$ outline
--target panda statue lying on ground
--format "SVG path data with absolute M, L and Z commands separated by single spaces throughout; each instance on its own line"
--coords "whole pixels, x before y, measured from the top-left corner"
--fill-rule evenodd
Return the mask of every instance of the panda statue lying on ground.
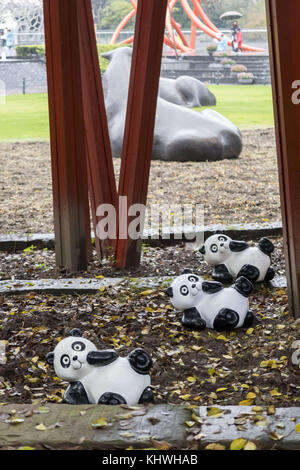
M 235 328 L 243 327 L 247 328 L 251 326 L 254 319 L 254 315 L 249 309 L 248 297 L 252 290 L 252 284 L 246 277 L 239 277 L 233 286 L 226 288 L 219 282 L 204 281 L 200 276 L 194 274 L 189 270 L 185 270 L 182 275 L 176 278 L 166 292 L 170 299 L 175 309 L 183 312 L 182 322 L 183 326 L 195 329 L 203 330 L 207 327 L 220 331 L 229 331 Z
M 257 282 L 267 282 L 273 279 L 275 274 L 274 269 L 270 266 L 271 262 L 270 257 L 274 249 L 273 243 L 268 238 L 262 238 L 256 247 L 250 247 L 245 241 L 235 241 L 223 234 L 217 234 L 208 238 L 205 243 L 200 249 L 200 253 L 204 256 L 205 261 L 214 268 L 212 275 L 213 279 L 225 283 L 230 283 L 236 278 L 243 276 L 249 279 L 252 283 Z
M 65 381 L 70 383 L 65 393 L 63 402 L 70 404 L 93 404 L 114 405 L 125 404 L 132 405 L 153 402 L 153 393 L 150 387 L 149 371 L 152 366 L 152 361 L 149 355 L 142 349 L 135 349 L 126 357 L 121 357 L 113 350 L 107 350 L 99 351 L 91 341 L 82 337 L 80 330 L 76 329 L 71 332 L 71 336 L 66 338 L 59 342 L 53 352 L 47 353 L 47 362 L 54 365 L 56 375 Z

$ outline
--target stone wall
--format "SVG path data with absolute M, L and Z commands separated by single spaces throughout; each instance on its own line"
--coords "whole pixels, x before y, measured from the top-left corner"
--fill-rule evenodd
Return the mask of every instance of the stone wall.
M 41 59 L 21 60 L 10 59 L 6 61 L 0 61 L 0 81 L 5 83 L 6 94 L 23 94 L 23 82 L 25 78 L 25 88 L 26 94 L 35 93 L 43 93 L 47 92 L 47 81 L 45 60 Z

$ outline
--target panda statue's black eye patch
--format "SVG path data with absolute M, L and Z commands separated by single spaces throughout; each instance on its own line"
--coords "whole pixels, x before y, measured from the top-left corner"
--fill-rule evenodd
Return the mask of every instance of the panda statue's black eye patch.
M 60 362 L 63 368 L 68 368 L 70 365 L 70 359 L 68 355 L 66 354 L 61 357 Z
M 181 286 L 180 291 L 180 292 L 183 296 L 187 296 L 189 292 L 189 291 L 188 287 L 184 285 L 185 286 Z
M 224 242 L 227 240 L 227 237 L 223 236 L 219 236 L 218 239 L 219 241 Z
M 188 278 L 189 282 L 193 282 L 192 283 L 200 281 L 198 280 L 200 279 L 196 276 L 189 276 Z
M 77 352 L 83 351 L 87 348 L 86 347 L 84 343 L 80 341 L 77 341 L 72 344 L 72 349 Z
M 211 251 L 214 253 L 218 252 L 218 246 L 215 244 L 214 243 L 211 247 Z

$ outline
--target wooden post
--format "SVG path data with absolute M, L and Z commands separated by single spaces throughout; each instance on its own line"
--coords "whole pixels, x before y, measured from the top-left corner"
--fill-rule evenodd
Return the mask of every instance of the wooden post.
M 146 204 L 150 169 L 151 163 L 156 110 L 164 32 L 167 4 L 167 0 L 139 0 L 136 19 L 135 38 L 133 50 L 129 92 L 120 177 L 119 188 L 119 196 L 127 196 L 128 208 L 134 204 Z M 134 240 L 127 237 L 126 239 L 118 239 L 116 251 L 116 258 L 118 267 L 125 267 L 138 265 L 140 261 L 142 239 Z M 120 222 L 122 226 L 125 218 L 125 226 L 129 226 L 130 220 L 124 210 Z
M 99 240 L 96 234 L 96 230 L 97 224 L 100 219 L 96 215 L 97 208 L 103 204 L 110 204 L 116 207 L 117 203 L 117 193 L 110 142 L 104 99 L 101 76 L 91 4 L 91 0 L 81 0 L 78 5 L 78 20 L 80 39 L 80 50 L 83 104 L 87 144 L 87 156 L 89 180 L 89 190 L 94 226 L 96 247 L 99 257 L 103 257 L 111 253 L 111 249 L 115 244 L 116 240 Z
M 300 33 L 299 23 L 300 11 L 300 0 L 290 0 L 286 2 L 279 0 L 266 0 L 269 31 L 269 38 L 275 118 L 281 200 L 284 240 L 284 246 L 290 306 L 290 310 L 296 318 L 300 316 L 300 98 L 300 68 L 299 55 Z
M 87 265 L 88 249 L 90 234 L 87 175 L 86 169 L 84 121 L 83 116 L 79 48 L 79 37 L 77 19 L 77 7 L 81 0 L 64 1 L 58 0 L 44 0 L 44 14 L 48 83 L 52 170 L 56 251 L 56 261 L 58 266 L 62 266 L 71 271 L 85 269 Z

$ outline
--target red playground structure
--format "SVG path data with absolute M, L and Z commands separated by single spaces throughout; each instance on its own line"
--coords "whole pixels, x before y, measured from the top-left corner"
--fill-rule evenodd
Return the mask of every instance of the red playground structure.
M 221 39 L 221 32 L 210 20 L 201 6 L 201 0 L 191 0 L 193 4 L 193 8 L 191 8 L 188 0 L 172 0 L 168 0 L 166 19 L 164 39 L 164 44 L 177 51 L 179 51 L 185 54 L 195 54 L 197 29 L 199 29 L 214 39 L 219 40 Z M 172 17 L 173 9 L 179 1 L 180 2 L 186 14 L 191 21 L 191 32 L 190 41 L 188 41 L 182 31 L 180 26 Z M 121 22 L 116 29 L 111 40 L 112 45 L 116 43 L 121 32 L 135 15 L 137 10 L 137 0 L 131 0 L 133 9 Z M 264 49 L 243 45 L 242 48 L 243 52 L 265 52 Z M 134 40 L 134 36 L 132 36 L 121 42 L 120 44 L 131 44 Z M 232 43 L 228 38 L 228 45 L 231 47 Z

